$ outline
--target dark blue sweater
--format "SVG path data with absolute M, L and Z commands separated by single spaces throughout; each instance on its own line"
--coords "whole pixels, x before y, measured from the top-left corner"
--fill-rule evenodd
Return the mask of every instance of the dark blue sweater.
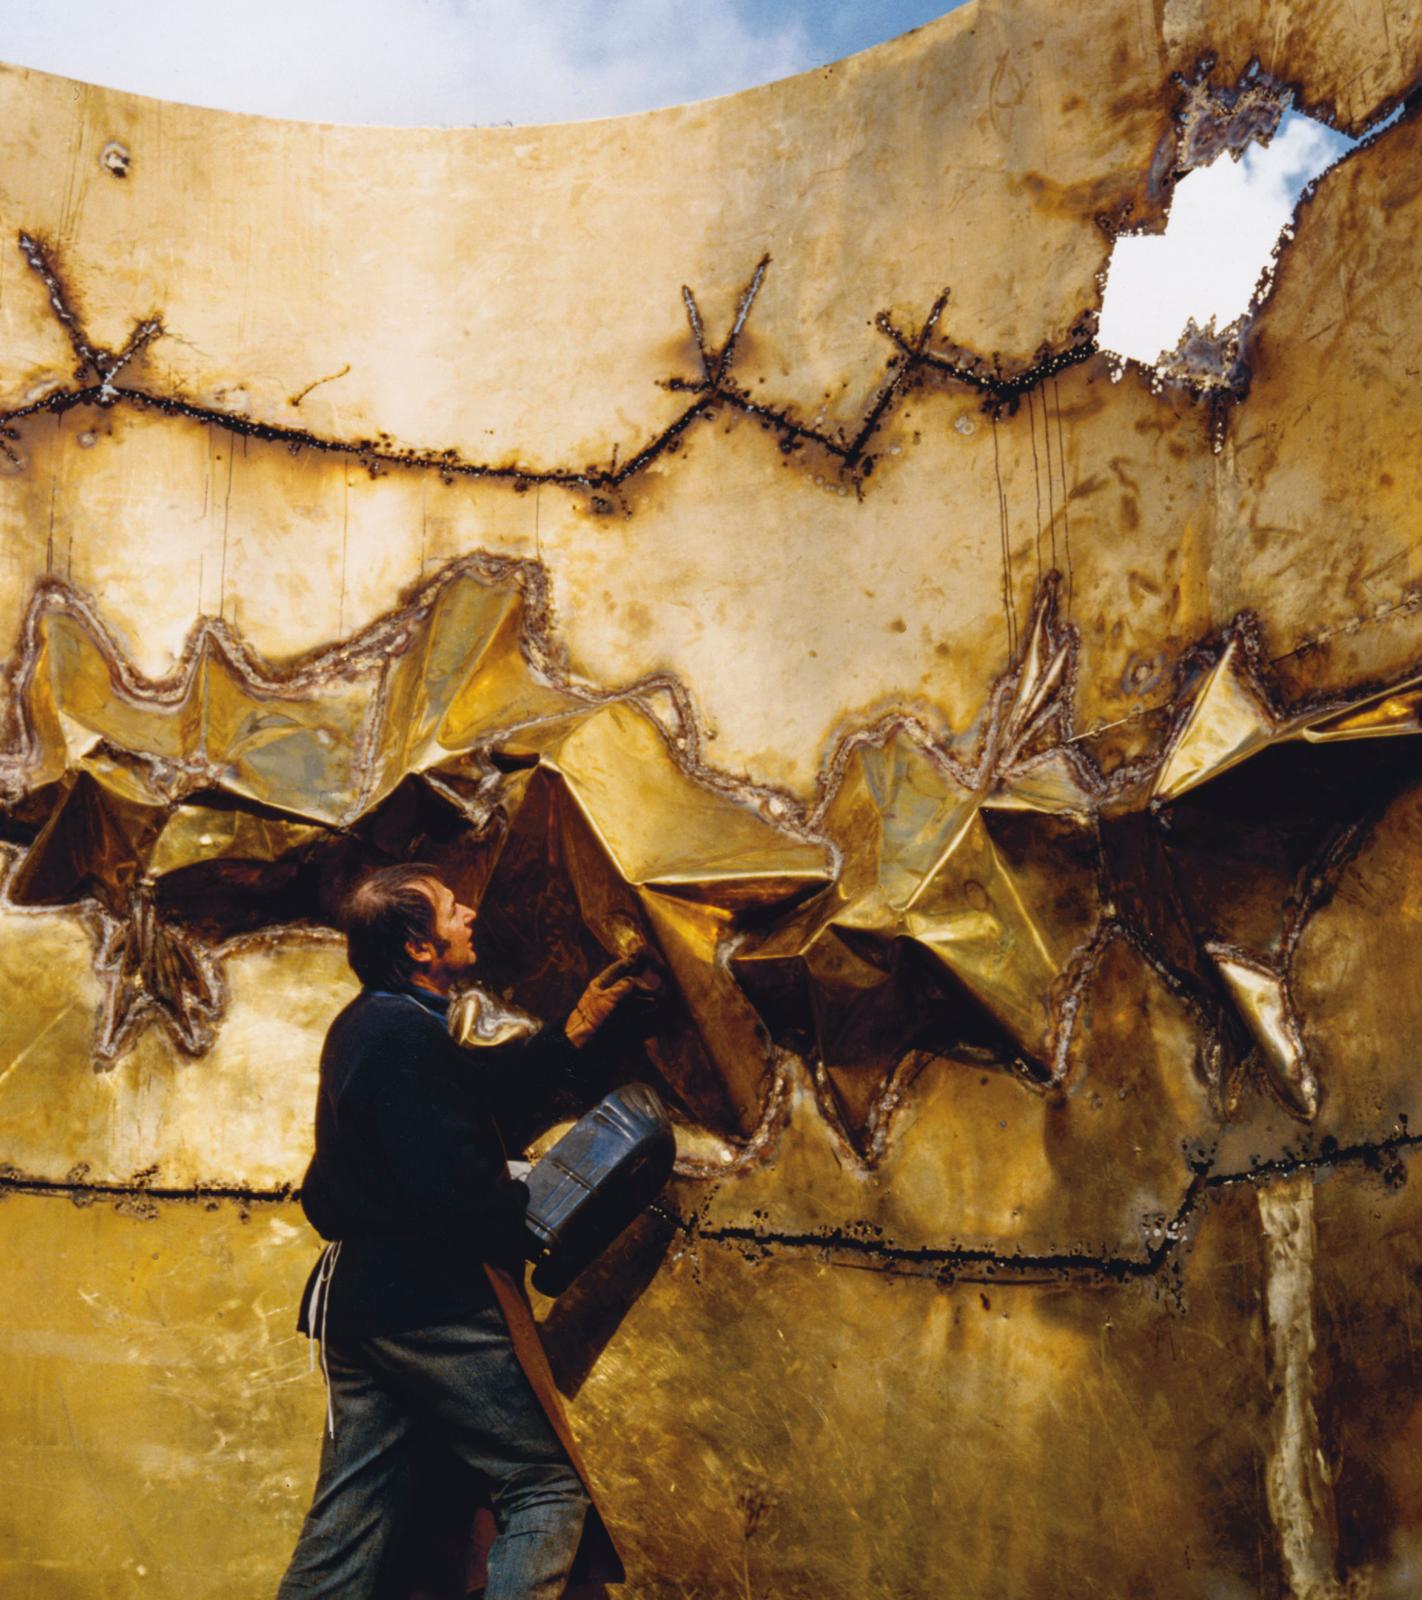
M 482 1263 L 494 1262 L 521 1276 L 527 1186 L 507 1175 L 500 1110 L 569 1076 L 575 1052 L 560 1029 L 545 1028 L 531 1038 L 471 1051 L 453 1042 L 446 1029 L 447 1000 L 414 988 L 395 992 L 365 990 L 332 1021 L 322 1053 L 315 1123 L 315 1151 L 300 1192 L 304 1212 L 323 1239 L 341 1242 L 313 1326 L 310 1312 L 320 1261 L 306 1284 L 298 1325 L 302 1332 L 338 1340 L 462 1320 L 493 1301 Z

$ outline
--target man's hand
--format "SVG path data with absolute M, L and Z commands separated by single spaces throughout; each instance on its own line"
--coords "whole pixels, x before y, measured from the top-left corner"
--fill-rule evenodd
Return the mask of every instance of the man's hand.
M 565 1025 L 566 1036 L 575 1047 L 582 1048 L 610 1018 L 624 997 L 635 990 L 649 992 L 660 986 L 654 971 L 645 970 L 644 957 L 640 954 L 614 963 L 593 978 L 584 991 Z

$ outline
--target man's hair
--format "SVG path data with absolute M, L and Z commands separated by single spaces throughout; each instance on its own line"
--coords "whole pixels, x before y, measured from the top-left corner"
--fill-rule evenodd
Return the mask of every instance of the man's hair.
M 348 962 L 362 983 L 369 988 L 389 988 L 409 985 L 416 968 L 407 948 L 408 941 L 427 942 L 442 951 L 445 943 L 436 936 L 434 904 L 421 886 L 444 881 L 438 868 L 426 863 L 412 862 L 375 869 L 363 877 L 344 902 L 342 920 L 346 934 Z

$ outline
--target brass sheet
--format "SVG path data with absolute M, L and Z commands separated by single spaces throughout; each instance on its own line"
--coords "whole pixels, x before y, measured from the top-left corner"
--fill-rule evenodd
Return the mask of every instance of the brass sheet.
M 1068 351 L 1107 251 L 1096 217 L 1157 215 L 1172 134 L 1170 75 L 1215 49 L 1214 82 L 1230 84 L 1254 55 L 1282 83 L 1315 65 L 1308 89 L 1358 128 L 1412 77 L 1411 34 L 1393 5 L 1356 20 L 1336 3 L 1276 4 L 1246 22 L 1173 2 L 1143 38 L 1138 16 L 1103 5 L 1085 28 L 1047 3 L 964 12 L 845 66 L 718 105 L 658 113 L 635 124 L 648 182 L 631 202 L 610 154 L 634 124 L 525 132 L 309 130 L 261 122 L 226 140 L 221 115 L 186 111 L 182 139 L 145 102 L 10 72 L 6 122 L 30 156 L 12 180 L 13 226 L 46 249 L 88 349 L 111 355 L 157 309 L 163 329 L 126 360 L 111 388 L 188 405 L 191 417 L 126 399 L 21 422 L 6 539 L 27 572 L 59 571 L 99 595 L 150 671 L 164 671 L 196 614 L 224 615 L 269 659 L 319 647 L 378 615 L 431 565 L 478 547 L 546 560 L 578 670 L 604 685 L 669 667 L 694 686 L 727 765 L 808 791 L 822 744 L 846 713 L 903 698 L 961 728 L 1009 652 L 1040 569 L 1070 566 L 1069 611 L 1085 635 L 1084 725 L 1159 707 L 1180 651 L 1251 606 L 1281 652 L 1326 635 L 1327 680 L 1355 682 L 1415 650 L 1406 466 L 1371 500 L 1380 574 L 1352 580 L 1334 511 L 1350 497 L 1322 479 L 1360 452 L 1336 439 L 1371 413 L 1369 373 L 1397 349 L 1375 333 L 1361 363 L 1346 350 L 1346 317 L 1323 333 L 1301 255 L 1351 262 L 1347 283 L 1365 324 L 1385 302 L 1406 328 L 1414 208 L 1404 123 L 1320 183 L 1268 306 L 1269 350 L 1252 351 L 1254 415 L 1269 418 L 1308 394 L 1298 426 L 1267 425 L 1267 462 L 1238 439 L 1216 458 L 1198 408 L 1085 360 L 1052 371 L 993 421 L 981 414 L 982 390 L 945 372 L 1026 371 L 1040 345 Z M 441 296 L 410 289 L 435 245 L 416 171 L 442 173 L 451 262 L 493 261 L 508 247 L 511 222 L 563 236 L 568 192 L 619 241 L 604 258 L 580 231 L 576 267 L 543 249 L 536 298 L 523 271 L 493 273 L 451 336 Z M 680 291 L 693 290 L 705 350 L 720 353 L 751 285 L 758 284 L 721 378 L 737 388 L 653 451 L 662 429 L 699 402 L 704 363 Z M 17 293 L 3 311 L 17 358 L 57 331 L 49 292 L 16 250 Z M 953 293 L 925 351 L 936 359 L 874 412 L 900 348 L 873 321 L 915 332 L 945 286 Z M 877 414 L 861 495 L 839 455 L 784 429 L 816 429 L 839 448 Z M 134 165 L 120 184 L 89 145 L 104 120 L 119 122 Z M 73 351 L 8 380 L 36 405 L 72 372 Z M 268 320 L 231 310 L 230 262 L 251 257 L 251 303 L 283 308 Z M 1050 90 L 1040 100 L 1000 64 L 1021 59 Z M 152 263 L 127 245 L 155 225 L 168 243 Z M 224 185 L 216 213 L 164 198 L 209 193 Z M 840 162 L 809 154 L 817 139 L 850 142 Z M 689 626 L 685 596 L 704 595 L 710 625 Z M 904 516 L 914 523 L 915 563 L 897 559 Z M 451 208 L 448 184 L 462 171 L 475 190 Z M 766 527 L 799 528 L 796 539 L 767 549 Z M 825 257 L 808 238 L 854 236 Z M 851 172 L 874 181 L 850 204 Z M 735 601 L 750 570 L 758 603 Z M 697 227 L 666 228 L 689 205 Z M 803 128 L 782 150 L 773 128 Z M 970 114 L 978 83 L 992 111 Z M 1364 50 L 1375 28 L 1395 46 Z M 1164 549 L 1141 530 L 1171 529 Z
M 227 1011 L 210 1050 L 198 1064 L 175 1054 L 161 1030 L 148 1030 L 110 1067 L 94 1059 L 95 1022 L 105 998 L 94 972 L 92 938 L 74 918 L 50 912 L 7 911 L 0 915 L 0 978 L 9 994 L 25 994 L 25 1006 L 8 1005 L 0 1018 L 0 1145 L 10 1169 L 57 1184 L 78 1169 L 84 1181 L 185 1189 L 205 1185 L 271 1190 L 299 1181 L 309 1152 L 312 1098 L 321 1039 L 332 1014 L 356 989 L 340 946 L 333 938 L 288 939 L 275 948 L 255 942 L 233 950 L 226 960 Z
M 1240 641 L 1234 638 L 1206 677 L 1156 781 L 1156 798 L 1163 800 L 1173 799 L 1211 776 L 1221 773 L 1265 746 L 1274 732 L 1268 708 L 1260 703 L 1256 686 L 1242 666 Z
M 1210 1198 L 1173 1283 L 1013 1285 L 850 1270 L 789 1250 L 754 1251 L 697 1237 L 680 1246 L 643 1229 L 598 1278 L 542 1311 L 546 1337 L 630 1568 L 629 1592 L 652 1595 L 743 1593 L 747 1569 L 754 1593 L 903 1595 L 927 1572 L 957 1593 L 1041 1594 L 1119 1573 L 1124 1592 L 1168 1596 L 1281 1592 L 1282 1559 L 1260 1535 L 1278 1395 L 1265 1374 L 1288 1335 L 1260 1307 L 1281 1272 L 1258 1212 L 1269 1191 L 1241 1183 Z M 7 1202 L 5 1358 L 14 1377 L 1 1402 L 7 1479 L 3 1567 L 7 1593 L 223 1596 L 269 1588 L 295 1530 L 318 1447 L 322 1388 L 290 1326 L 311 1243 L 291 1208 L 165 1205 L 151 1222 L 99 1205 L 16 1197 Z M 1313 1255 L 1286 1269 L 1319 1281 L 1314 1338 L 1333 1352 L 1310 1395 L 1335 1505 L 1338 1547 L 1351 1571 L 1379 1584 L 1402 1582 L 1420 1535 L 1412 1505 L 1422 1469 L 1409 1402 L 1407 1316 L 1418 1314 L 1416 1189 L 1344 1164 L 1308 1192 L 1318 1238 Z M 1023 1537 L 1022 1462 L 1056 1462 L 1051 1492 L 1033 1491 L 1032 1537 Z M 775 1380 L 764 1396 L 746 1391 L 746 1375 L 770 1367 Z M 640 1400 L 629 1414 L 618 1374 L 632 1366 Z M 245 1517 L 213 1516 L 226 1501 L 247 1506 Z M 694 1576 L 685 1567 L 691 1549 L 708 1552 Z
M 1285 1084 L 1291 1102 L 1306 1115 L 1313 1116 L 1317 1110 L 1318 1086 L 1307 1059 L 1298 1024 L 1284 982 L 1278 973 L 1240 958 L 1226 948 L 1216 952 L 1219 968 L 1231 995 L 1269 1065 L 1273 1082 Z
M 272 1590 L 303 1511 L 325 1405 L 293 1322 L 311 1236 L 295 1207 L 257 1209 L 248 1215 L 227 1203 L 176 1205 L 147 1222 L 106 1202 L 80 1209 L 61 1199 L 10 1196 L 3 1207 L 5 1320 L 0 1342 L 8 1374 L 2 1452 L 8 1489 L 0 1515 L 0 1588 L 24 1600 L 95 1595 L 231 1596 Z
M 639 1596 L 1047 1596 L 1403 1595 L 1422 1547 L 1413 1373 L 1417 998 L 1422 545 L 1416 540 L 1419 190 L 1415 111 L 1379 126 L 1422 69 L 1418 31 L 1402 5 L 1276 0 L 1258 6 L 980 1 L 824 73 L 650 116 L 546 129 L 372 130 L 244 120 L 0 68 L 8 156 L 0 212 L 0 630 L 13 649 L 0 686 L 0 1214 L 5 1220 L 5 1593 L 243 1595 L 272 1587 L 313 1471 L 320 1397 L 289 1324 L 313 1243 L 295 1211 L 322 1030 L 354 987 L 332 929 L 342 888 L 373 861 L 432 859 L 477 909 L 484 1032 L 559 1014 L 609 958 L 649 946 L 662 988 L 615 1070 L 659 1085 L 677 1118 L 678 1174 L 664 1205 L 543 1317 Z M 1316 184 L 1237 343 L 1247 374 L 1114 373 L 1093 338 L 1112 229 L 1159 226 L 1178 173 L 1275 126 L 1286 86 L 1371 140 Z M 121 182 L 97 158 L 117 136 L 133 156 Z

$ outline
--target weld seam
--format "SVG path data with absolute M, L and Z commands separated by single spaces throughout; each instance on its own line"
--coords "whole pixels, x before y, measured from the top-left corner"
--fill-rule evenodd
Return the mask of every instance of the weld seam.
M 992 408 L 1014 412 L 1022 396 L 1054 374 L 1096 354 L 1094 312 L 1082 312 L 1073 328 L 1071 342 L 1060 352 L 1043 345 L 1032 365 L 1007 373 L 962 346 L 941 354 L 927 349 L 949 295 L 942 290 L 917 334 L 909 338 L 882 312 L 874 323 L 899 349 L 895 375 L 874 394 L 850 440 L 798 420 L 790 408 L 754 400 L 730 375 L 738 347 L 772 262 L 764 254 L 739 294 L 732 324 L 718 352 L 711 349 L 693 291 L 683 285 L 681 295 L 701 366 L 700 380 L 668 379 L 663 388 L 695 394 L 696 401 L 620 465 L 616 447 L 607 466 L 535 468 L 463 460 L 456 449 L 399 448 L 378 438 L 357 440 L 333 439 L 299 427 L 247 418 L 201 405 L 178 393 L 162 394 L 114 382 L 120 371 L 167 331 L 156 314 L 137 321 L 124 348 L 114 353 L 91 342 L 44 242 L 22 230 L 18 240 L 24 259 L 45 287 L 51 309 L 79 359 L 76 380 L 91 372 L 100 380 L 77 388 L 57 388 L 29 404 L 0 413 L 0 430 L 39 413 L 61 414 L 76 407 L 123 404 L 216 427 L 239 437 L 354 458 L 372 472 L 393 468 L 436 471 L 446 483 L 457 477 L 504 482 L 521 489 L 547 485 L 591 492 L 615 491 L 676 445 L 694 422 L 710 418 L 719 403 L 742 412 L 778 433 L 783 454 L 811 444 L 837 461 L 841 472 L 862 480 L 874 467 L 867 446 L 924 370 L 984 394 Z
M 1410 1155 L 1422 1142 L 1421 1134 L 1401 1134 L 1377 1143 L 1365 1142 L 1304 1156 L 1278 1158 L 1238 1172 L 1212 1173 L 1206 1163 L 1192 1163 L 1192 1179 L 1173 1217 L 1159 1228 L 1162 1240 L 1141 1256 L 1118 1256 L 1080 1252 L 1011 1253 L 982 1246 L 902 1246 L 874 1239 L 851 1229 L 783 1232 L 732 1223 L 708 1228 L 697 1215 L 682 1217 L 658 1204 L 651 1209 L 693 1243 L 815 1253 L 832 1266 L 878 1265 L 890 1272 L 896 1267 L 928 1267 L 942 1281 L 999 1283 L 1004 1287 L 1070 1279 L 1136 1281 L 1158 1277 L 1190 1236 L 1190 1226 L 1201 1202 L 1211 1194 L 1246 1184 L 1257 1188 L 1290 1177 L 1358 1165 L 1376 1170 L 1384 1159 Z M 81 1206 L 101 1198 L 174 1202 L 231 1200 L 243 1204 L 289 1204 L 301 1201 L 300 1187 L 286 1184 L 268 1188 L 217 1183 L 159 1187 L 144 1174 L 124 1182 L 80 1178 L 48 1179 L 0 1167 L 0 1200 L 11 1194 L 68 1199 Z M 835 1253 L 860 1260 L 835 1260 Z

